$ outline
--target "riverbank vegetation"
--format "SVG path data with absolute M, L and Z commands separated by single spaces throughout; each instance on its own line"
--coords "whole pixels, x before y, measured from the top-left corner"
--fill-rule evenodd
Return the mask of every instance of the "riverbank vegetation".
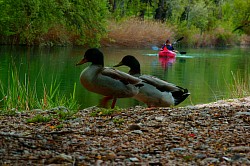
M 168 38 L 172 40 L 185 36 L 181 46 L 192 47 L 210 47 L 240 45 L 250 45 L 250 5 L 249 0 L 192 0 L 194 1 L 186 0 L 136 0 L 132 1 L 128 0 L 111 0 L 107 1 L 97 0 L 90 1 L 50 0 L 23 1 L 19 0 L 8 0 L 0 2 L 0 44 L 46 45 L 50 46 L 57 45 L 109 46 L 144 47 L 153 44 L 161 44 Z
M 41 86 L 37 86 L 37 81 L 31 82 L 28 73 L 21 75 L 19 70 L 15 64 L 13 64 L 9 67 L 8 74 L 8 79 L 7 84 L 0 81 L 0 94 L 4 97 L 0 99 L 0 109 L 5 110 L 7 114 L 15 113 L 16 111 L 40 109 L 45 110 L 55 108 L 59 106 L 64 106 L 62 107 L 73 111 L 78 110 L 79 106 L 75 97 L 76 83 L 75 83 L 73 89 L 72 94 L 68 95 L 62 94 L 59 89 L 60 83 L 57 79 L 53 78 L 51 82 L 47 84 L 45 83 Z M 43 80 L 43 76 L 38 73 L 37 80 Z M 38 93 L 42 91 L 42 95 Z M 73 114 L 70 110 L 69 114 Z M 37 89 L 38 87 L 44 90 Z
M 243 78 L 239 73 L 233 73 L 232 71 L 232 75 L 233 81 L 232 85 L 228 85 L 228 86 L 231 91 L 232 92 L 230 97 L 235 98 L 241 98 L 246 96 L 250 96 L 250 83 L 249 85 L 250 78 L 249 73 L 248 75 L 246 71 Z

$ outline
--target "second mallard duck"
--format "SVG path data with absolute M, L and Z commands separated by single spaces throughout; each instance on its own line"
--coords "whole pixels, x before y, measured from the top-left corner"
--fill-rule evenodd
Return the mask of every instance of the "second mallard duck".
M 143 87 L 141 87 L 138 94 L 133 97 L 134 98 L 144 103 L 149 107 L 168 107 L 173 105 L 177 105 L 184 101 L 190 94 L 187 89 L 180 87 L 162 80 L 153 76 L 147 75 L 141 75 L 140 64 L 138 60 L 133 56 L 131 55 L 126 55 L 119 64 L 118 64 L 113 67 L 116 67 L 124 65 L 130 67 L 129 74 L 130 74 L 139 78 L 143 81 Z
M 83 70 L 80 76 L 80 81 L 83 86 L 88 90 L 92 92 L 100 94 L 105 96 L 102 100 L 100 104 L 103 107 L 107 107 L 107 102 L 113 98 L 113 102 L 110 108 L 114 108 L 116 101 L 117 98 L 123 98 L 132 97 L 137 94 L 138 94 L 139 90 L 139 87 L 142 86 L 141 81 L 141 80 L 128 74 L 112 68 L 106 67 L 104 67 L 104 58 L 103 53 L 96 48 L 91 48 L 86 51 L 83 59 L 78 63 L 75 65 L 80 65 L 85 63 L 88 62 L 92 62 L 92 64 Z

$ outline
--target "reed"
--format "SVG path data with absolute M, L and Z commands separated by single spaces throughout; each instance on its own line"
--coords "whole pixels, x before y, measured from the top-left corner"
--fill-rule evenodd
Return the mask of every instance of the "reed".
M 20 73 L 15 65 L 9 66 L 8 79 L 7 84 L 4 84 L 0 79 L 0 90 L 1 96 L 4 96 L 0 100 L 0 105 L 3 110 L 7 111 L 16 110 L 20 111 L 24 110 L 41 109 L 49 109 L 58 106 L 64 106 L 69 109 L 76 110 L 79 106 L 75 97 L 76 87 L 76 83 L 74 84 L 74 88 L 73 92 L 69 97 L 61 93 L 59 90 L 60 83 L 56 79 L 52 79 L 49 87 L 43 82 L 43 95 L 38 96 L 37 83 L 36 79 L 31 85 L 28 75 L 24 73 L 24 79 L 21 79 Z
M 183 36 L 185 38 L 180 42 L 180 46 L 191 47 L 222 47 L 235 45 L 240 43 L 242 39 L 236 34 L 232 33 L 230 29 L 222 27 L 218 27 L 202 32 L 197 28 L 193 26 L 189 27 L 185 25 L 178 25 L 171 24 L 167 22 L 164 23 L 153 20 L 146 20 L 142 21 L 134 18 L 130 18 L 123 21 L 118 22 L 113 20 L 109 20 L 108 32 L 107 37 L 101 40 L 101 45 L 104 46 L 132 47 L 139 48 L 149 47 L 153 45 L 161 46 L 168 38 L 173 41 Z M 246 36 L 244 42 L 247 46 L 247 40 Z
M 127 20 L 118 22 L 114 21 L 109 21 L 108 34 L 107 38 L 104 38 L 101 42 L 102 45 L 107 46 L 131 47 L 148 47 L 152 45 L 160 45 L 166 41 L 166 39 L 174 36 L 174 26 L 169 26 L 160 22 L 149 20 L 142 21 L 137 19 L 129 19 Z
M 233 82 L 231 86 L 228 86 L 231 92 L 231 96 L 229 97 L 234 98 L 240 98 L 245 97 L 250 95 L 250 83 L 249 85 L 250 80 L 250 76 L 246 73 L 245 73 L 243 78 L 239 73 L 234 74 L 236 73 L 231 72 L 233 80 Z

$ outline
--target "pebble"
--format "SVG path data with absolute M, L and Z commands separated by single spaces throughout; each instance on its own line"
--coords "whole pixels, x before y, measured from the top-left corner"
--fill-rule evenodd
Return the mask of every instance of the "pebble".
M 186 151 L 186 149 L 184 148 L 172 148 L 171 151 Z
M 143 134 L 143 131 L 139 130 L 134 130 L 130 132 L 133 132 L 131 133 L 139 134 Z
M 205 165 L 207 165 L 212 163 L 216 164 L 214 163 L 219 163 L 220 162 L 219 159 L 215 158 L 207 158 L 203 159 L 201 163 Z
M 246 115 L 250 116 L 250 112 L 238 112 L 234 115 L 238 116 L 236 115 Z
M 138 162 L 139 160 L 139 159 L 135 157 L 132 157 L 128 159 L 133 162 Z
M 163 116 L 156 116 L 155 119 L 156 121 L 161 122 L 163 121 L 165 117 Z
M 52 159 L 51 157 L 49 160 L 48 159 L 46 163 L 49 164 L 51 164 L 61 162 L 72 162 L 72 156 L 64 154 L 60 154 L 56 156 L 55 155 Z
M 250 147 L 248 146 L 238 146 L 234 147 L 230 147 L 228 150 L 233 152 L 244 153 L 250 152 Z
M 205 154 L 199 154 L 195 155 L 195 158 L 198 159 L 203 159 L 207 157 L 207 155 Z
M 141 129 L 140 125 L 134 124 L 132 124 L 128 126 L 128 129 L 131 130 L 140 130 Z

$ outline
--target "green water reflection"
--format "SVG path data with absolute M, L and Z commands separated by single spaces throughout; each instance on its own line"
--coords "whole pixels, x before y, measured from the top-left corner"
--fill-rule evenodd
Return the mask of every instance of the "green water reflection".
M 133 55 L 139 60 L 141 64 L 142 72 L 146 74 L 151 74 L 175 84 L 189 89 L 191 96 L 183 102 L 180 106 L 211 102 L 216 100 L 230 97 L 230 92 L 228 88 L 232 81 L 232 73 L 237 73 L 243 77 L 250 72 L 249 64 L 250 62 L 250 48 L 243 49 L 239 48 L 221 49 L 184 49 L 188 53 L 184 55 L 179 55 L 174 59 L 159 59 L 156 52 L 149 48 L 143 49 L 130 49 L 108 48 L 103 48 L 102 50 L 105 56 L 105 66 L 112 66 L 120 61 L 122 57 L 128 54 Z M 101 97 L 100 95 L 90 92 L 83 88 L 79 82 L 79 76 L 81 72 L 88 64 L 76 67 L 75 65 L 82 57 L 86 49 L 79 47 L 62 47 L 44 48 L 32 47 L 32 48 L 17 46 L 18 47 L 4 46 L 0 46 L 0 79 L 4 84 L 8 84 L 9 71 L 14 63 L 20 73 L 19 78 L 23 80 L 28 78 L 31 84 L 36 84 L 37 93 L 42 96 L 43 92 L 43 84 L 50 86 L 52 79 L 56 79 L 60 84 L 60 90 L 63 94 L 70 95 L 73 91 L 74 85 L 76 82 L 77 99 L 82 108 L 90 107 L 97 104 Z M 119 99 L 117 105 L 120 107 L 129 107 L 143 104 L 138 102 L 133 99 Z M 120 67 L 119 69 L 126 72 L 128 71 L 128 67 Z

